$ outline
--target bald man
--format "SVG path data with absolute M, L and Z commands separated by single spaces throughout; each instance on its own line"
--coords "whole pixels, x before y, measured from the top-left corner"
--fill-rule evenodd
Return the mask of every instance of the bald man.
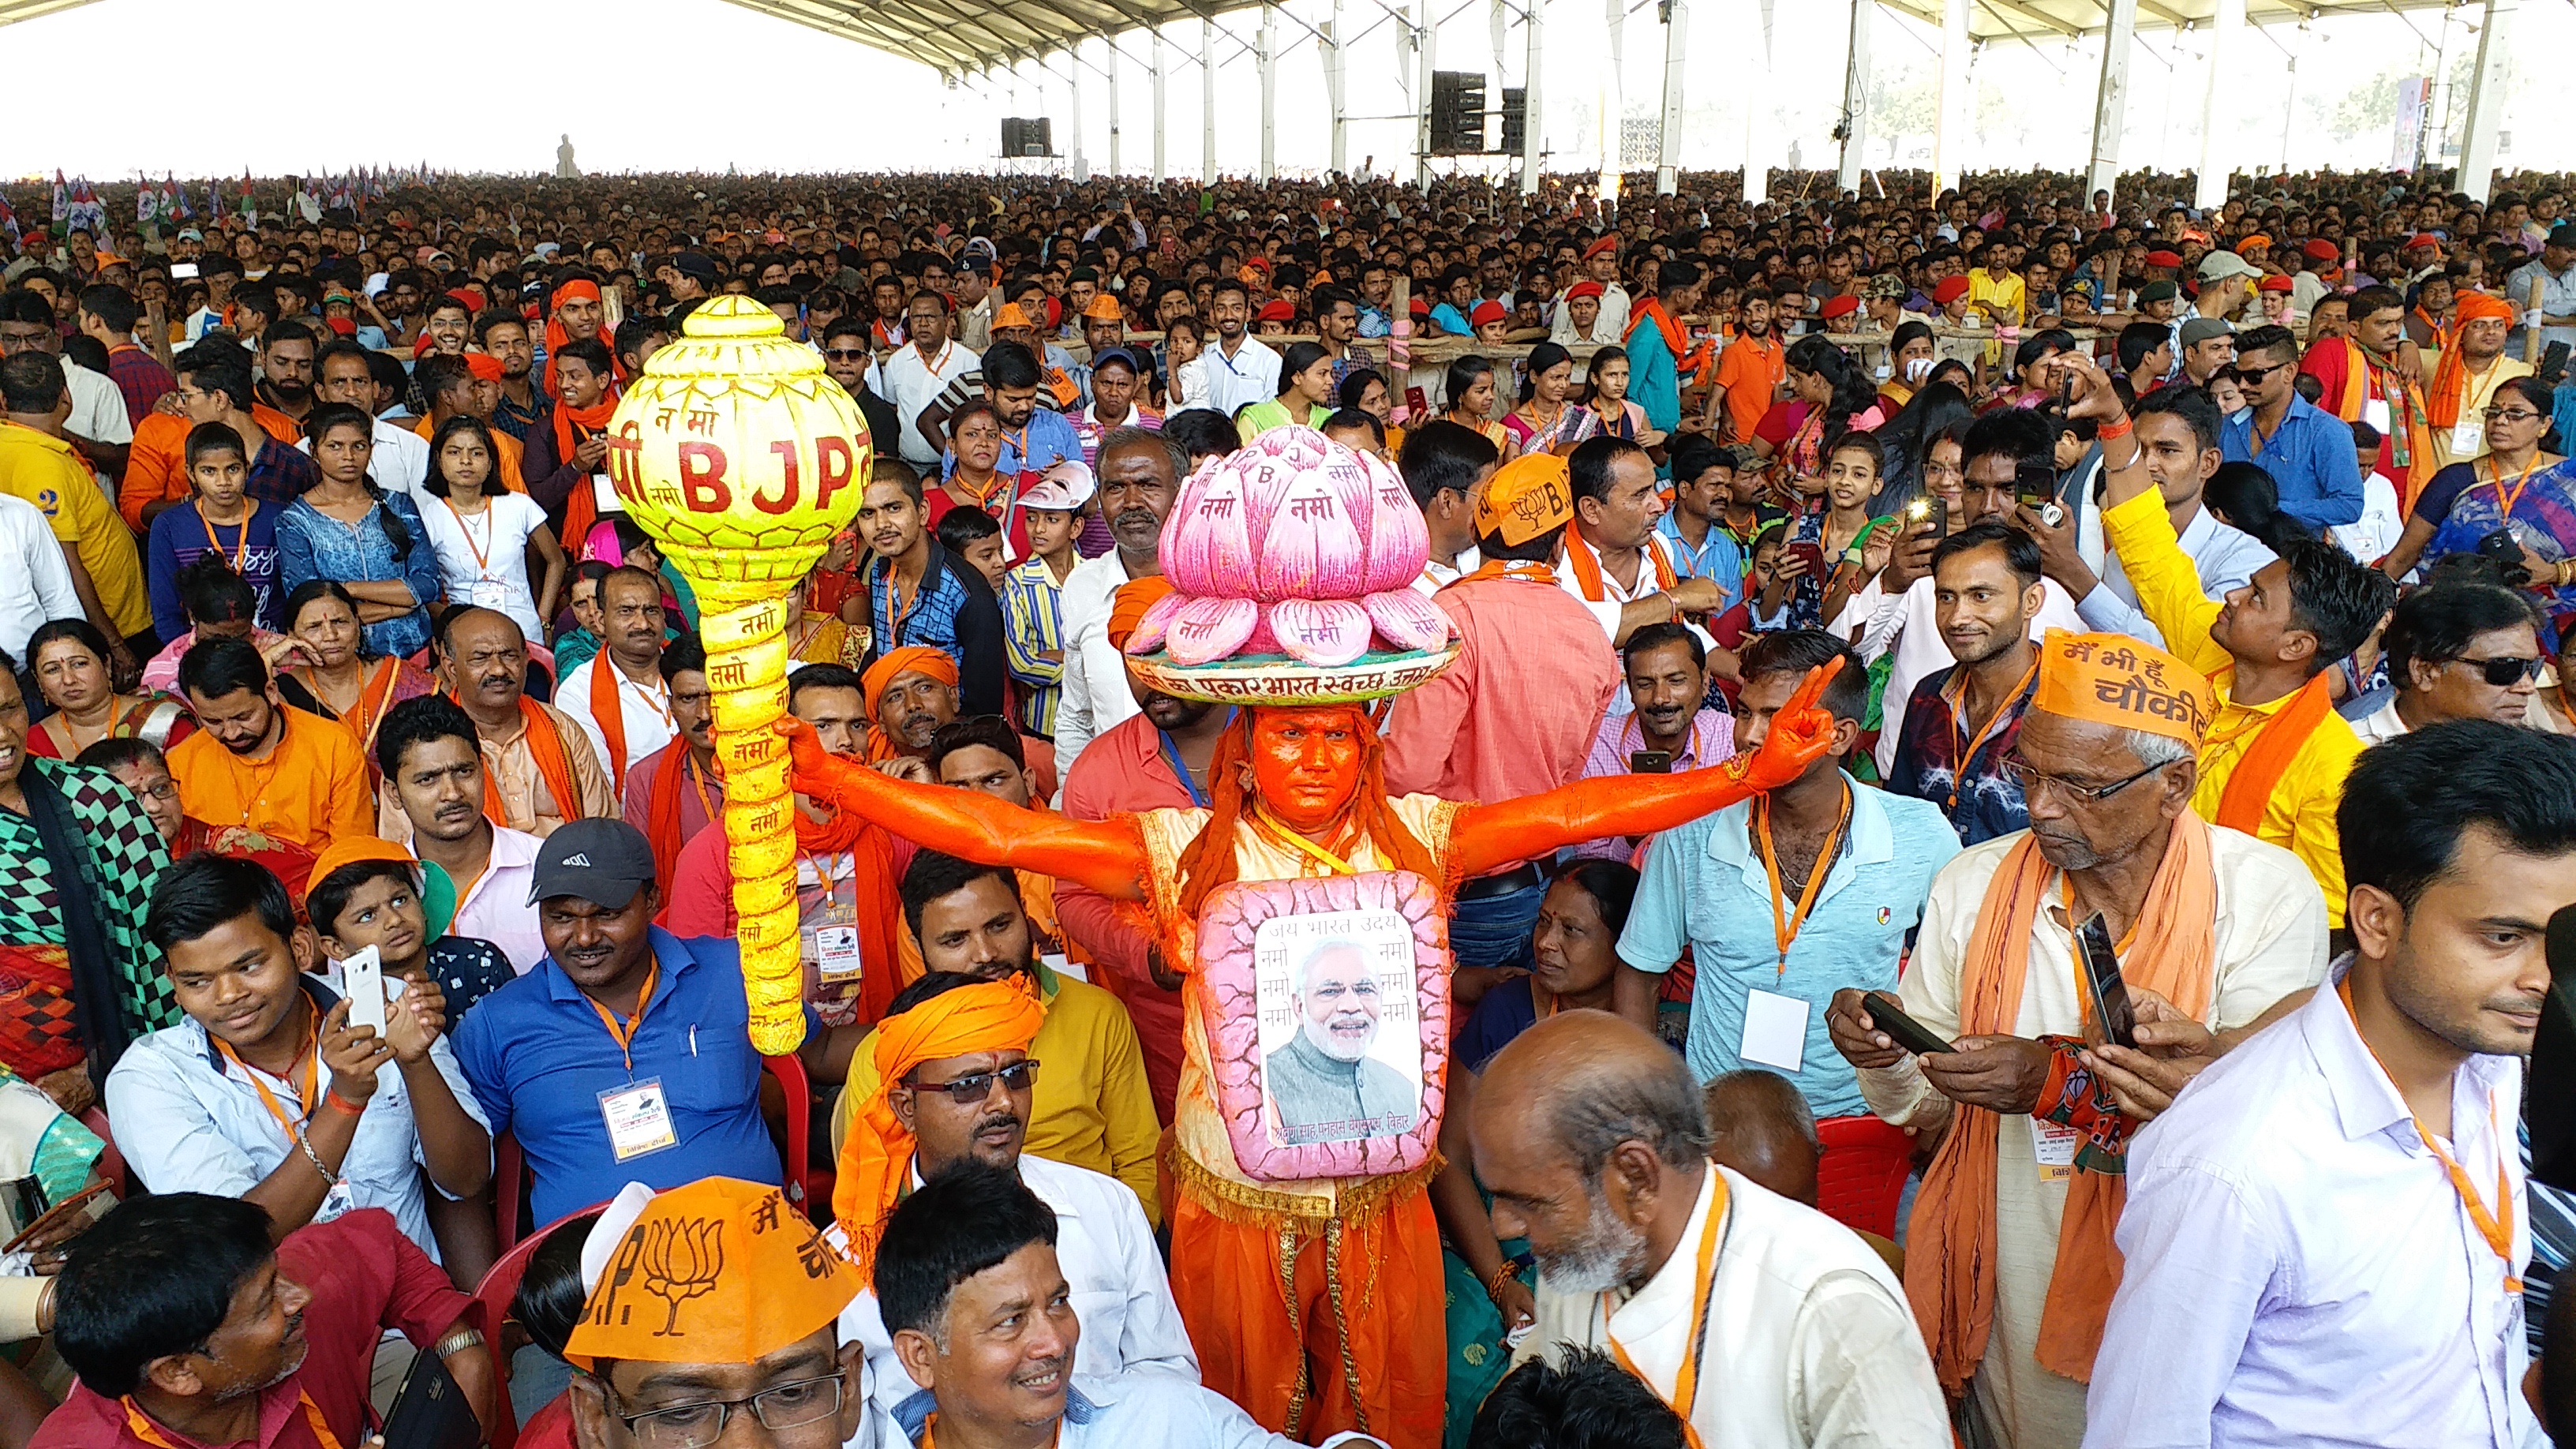
M 1700 1089 L 1685 1065 L 1648 1032 L 1610 1013 L 1574 1009 L 1543 1020 L 1491 1058 L 1476 1092 L 1469 1129 L 1476 1176 L 1491 1190 L 1496 1234 L 1526 1236 L 1539 1264 L 1535 1325 L 1518 1356 L 1560 1360 L 1566 1347 L 1607 1349 L 1613 1339 L 1640 1378 L 1689 1423 L 1702 1443 L 1779 1446 L 1861 1443 L 1938 1445 L 1949 1441 L 1946 1406 L 1898 1280 L 1853 1232 L 1711 1157 L 1712 1134 Z M 1723 1387 L 1704 1393 L 1700 1365 L 1726 1365 Z
M 1703 1097 L 1711 1133 L 1710 1159 L 1782 1196 L 1811 1207 L 1818 1202 L 1818 1166 L 1822 1148 L 1812 1111 L 1793 1083 L 1773 1071 L 1744 1069 L 1723 1074 L 1709 1083 Z

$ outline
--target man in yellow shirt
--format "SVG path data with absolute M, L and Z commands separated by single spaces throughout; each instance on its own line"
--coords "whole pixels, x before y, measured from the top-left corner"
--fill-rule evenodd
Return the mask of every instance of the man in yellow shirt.
M 2070 354 L 2077 398 L 2069 414 L 2099 419 L 2108 482 L 2100 513 L 2106 539 L 2136 590 L 2140 608 L 2163 634 L 2166 648 L 2218 687 L 2218 706 L 2202 749 L 2194 807 L 2206 820 L 2289 849 L 2307 865 L 2326 899 L 2330 927 L 2342 928 L 2346 895 L 2335 815 L 2344 779 L 2363 744 L 2333 707 L 2328 670 L 2361 643 L 2395 601 L 2395 584 L 2330 543 L 2299 539 L 2221 602 L 2203 595 L 2194 561 L 2180 547 L 2165 501 L 2152 483 L 2143 449 L 2105 374 L 2091 360 Z M 2186 446 L 2158 433 L 2159 446 Z
M 75 590 L 90 621 L 110 640 L 112 653 L 127 655 L 126 639 L 149 632 L 152 622 L 143 572 L 134 539 L 107 503 L 82 455 L 61 434 L 71 406 L 63 374 L 50 355 L 28 350 L 0 363 L 0 489 L 39 508 L 63 549 Z M 132 667 L 131 656 L 113 662 Z
M 1160 1135 L 1134 1026 L 1123 1006 L 1107 990 L 1053 971 L 1037 960 L 1017 878 L 1012 870 L 973 864 L 926 849 L 915 856 L 900 885 L 904 913 L 929 972 L 963 974 L 996 981 L 1022 975 L 1031 979 L 1046 1017 L 1027 1053 L 1040 1066 L 1025 1130 L 1028 1154 L 1109 1175 L 1134 1191 L 1150 1222 L 1161 1224 L 1155 1152 Z M 874 1032 L 856 1048 L 832 1128 L 836 1157 L 844 1155 L 857 1106 L 876 1097 Z
M 2025 321 L 2027 294 L 2024 279 L 2009 269 L 2009 249 L 2003 242 L 1989 241 L 1979 251 L 1980 268 L 1969 273 L 1969 305 L 1971 309 L 1984 311 L 1988 324 L 1996 326 L 2018 326 Z

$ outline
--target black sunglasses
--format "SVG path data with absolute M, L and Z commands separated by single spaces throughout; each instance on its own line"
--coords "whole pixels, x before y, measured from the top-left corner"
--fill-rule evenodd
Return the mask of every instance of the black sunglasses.
M 998 1079 L 1007 1091 L 1017 1092 L 1029 1089 L 1040 1064 L 1037 1059 L 1028 1059 L 993 1072 L 974 1073 L 941 1083 L 912 1082 L 907 1084 L 917 1091 L 943 1091 L 959 1106 L 971 1106 L 982 1101 L 989 1095 L 994 1082 Z
M 2484 659 L 2458 658 L 2446 662 L 2466 666 L 2478 671 L 2486 684 L 2492 687 L 2505 688 L 2521 680 L 2536 680 L 2544 663 L 2540 657 L 2498 656 Z
M 2248 367 L 2238 363 L 2234 368 L 2234 374 L 2241 384 L 2250 386 L 2259 384 L 2272 373 L 2295 365 L 2284 363 L 2263 367 Z
M 872 356 L 868 349 L 826 349 L 823 355 L 828 359 L 839 361 L 865 360 Z

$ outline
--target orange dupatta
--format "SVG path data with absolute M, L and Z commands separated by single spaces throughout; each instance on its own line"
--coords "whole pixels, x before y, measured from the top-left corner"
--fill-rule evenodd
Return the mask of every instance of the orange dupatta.
M 551 417 L 559 467 L 573 462 L 583 431 L 595 434 L 606 430 L 618 406 L 613 395 L 590 408 L 582 409 L 558 402 Z M 576 483 L 567 496 L 565 519 L 561 536 L 565 550 L 577 562 L 582 561 L 582 545 L 598 516 L 596 495 L 586 478 Z
M 2401 506 L 2410 504 L 2417 490 L 2429 482 L 2435 467 L 2431 439 L 2425 425 L 2427 402 L 2419 386 L 2405 383 L 2391 367 L 2382 393 L 2391 413 L 2388 441 L 2392 462 L 2403 466 L 2403 476 L 2395 480 L 2402 485 Z M 2334 411 L 2346 422 L 2362 420 L 2369 394 L 2369 381 L 2375 369 L 2366 352 L 2350 337 L 2339 338 L 2344 351 L 2344 383 Z
M 2294 760 L 2333 706 L 2325 672 L 2314 676 L 2262 725 L 2225 784 L 2214 823 L 2249 835 L 2257 833 L 2271 797 Z
M 1990 1109 L 1956 1105 L 1951 1128 L 1925 1176 L 1909 1228 L 1905 1285 L 1944 1389 L 1962 1394 L 1986 1353 L 1995 1311 L 1997 1276 L 1997 1181 L 2000 1117 Z M 2125 981 L 2157 992 L 2190 1018 L 2202 1017 L 2214 993 L 2216 883 L 2208 825 L 2188 810 L 2177 818 L 2131 935 L 2132 949 L 2121 965 Z M 2125 1200 L 2125 1179 L 2078 1168 L 2069 1184 L 2055 1263 L 2042 1313 L 2036 1358 L 2043 1368 L 2080 1382 L 2088 1381 L 2123 1265 L 2112 1235 Z M 1962 965 L 1960 1013 L 1962 1036 L 2014 1032 L 2026 980 L 2034 969 L 2029 944 L 2054 868 L 2041 856 L 2032 837 L 2024 836 L 2006 856 L 1984 896 Z
M 1606 602 L 1605 582 L 1597 555 L 1582 536 L 1579 520 L 1571 518 L 1566 525 L 1566 545 L 1564 553 L 1582 596 L 1592 602 Z M 1640 550 L 1653 564 L 1659 589 L 1669 591 L 1678 581 L 1671 562 L 1651 537 Z
M 520 702 L 520 711 L 532 760 L 564 820 L 579 819 L 583 811 L 558 729 L 543 706 L 523 697 Z M 485 816 L 495 826 L 507 828 L 506 808 L 487 759 L 484 766 Z
M 1624 346 L 1639 328 L 1651 320 L 1674 358 L 1677 377 L 1687 374 L 1694 385 L 1706 385 L 1713 376 L 1717 361 L 1716 350 L 1711 342 L 1703 342 L 1695 348 L 1688 345 L 1678 326 L 1661 305 L 1660 298 L 1650 296 L 1632 315 L 1622 338 Z
M 676 862 L 684 843 L 681 831 L 682 790 L 689 784 L 683 774 L 692 752 L 685 735 L 676 735 L 664 751 L 655 775 L 649 837 L 663 899 L 670 899 Z M 708 825 L 721 829 L 721 819 L 711 819 Z

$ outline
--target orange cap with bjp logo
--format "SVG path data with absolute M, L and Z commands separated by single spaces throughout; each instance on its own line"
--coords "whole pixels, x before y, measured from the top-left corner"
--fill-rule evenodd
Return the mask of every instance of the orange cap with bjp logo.
M 1535 453 L 1516 458 L 1496 472 L 1478 499 L 1474 521 L 1478 535 L 1498 534 L 1506 545 L 1517 545 L 1575 519 L 1568 460 L 1552 453 Z
M 833 1324 L 862 1287 L 859 1277 L 777 1187 L 728 1178 L 709 1178 L 643 1198 L 640 1186 L 632 1186 L 603 1212 L 582 1255 L 588 1302 L 566 1345 L 565 1358 L 586 1371 L 600 1359 L 699 1364 L 748 1364 Z

